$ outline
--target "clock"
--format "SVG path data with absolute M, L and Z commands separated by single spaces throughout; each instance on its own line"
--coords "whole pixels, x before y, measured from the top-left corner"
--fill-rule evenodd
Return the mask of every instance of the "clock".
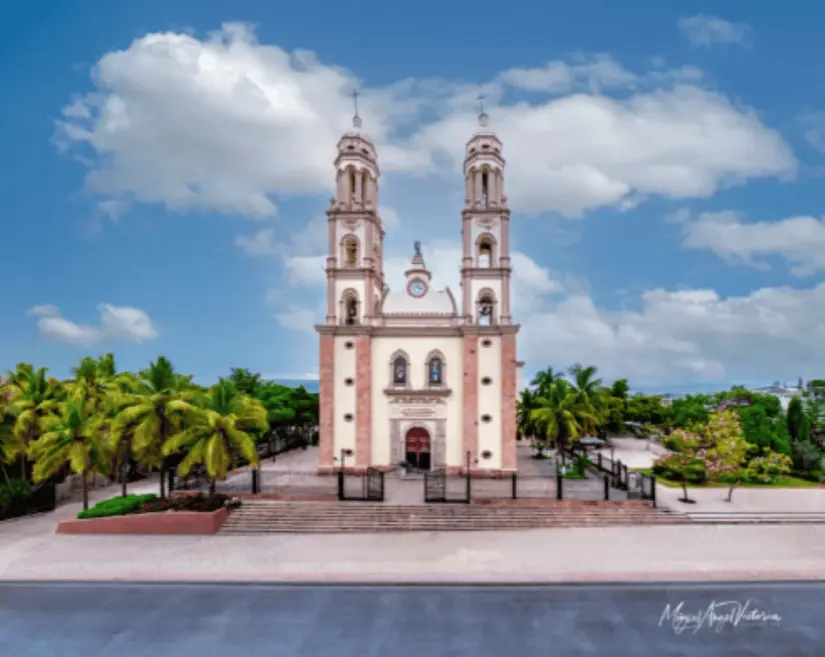
M 420 297 L 424 295 L 426 291 L 426 286 L 424 282 L 418 279 L 412 281 L 409 285 L 408 289 L 410 294 L 415 297 Z

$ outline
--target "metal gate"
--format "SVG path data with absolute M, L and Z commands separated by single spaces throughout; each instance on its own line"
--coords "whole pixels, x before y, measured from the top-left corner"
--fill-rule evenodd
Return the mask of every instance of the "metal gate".
M 424 497 L 425 503 L 470 503 L 470 477 L 448 477 L 445 469 L 434 470 L 424 474 Z
M 347 474 L 343 472 L 338 472 L 338 496 L 340 501 L 359 501 L 384 502 L 384 473 L 378 469 L 373 467 L 368 467 L 365 474 Z M 361 484 L 355 487 L 346 484 L 353 481 Z

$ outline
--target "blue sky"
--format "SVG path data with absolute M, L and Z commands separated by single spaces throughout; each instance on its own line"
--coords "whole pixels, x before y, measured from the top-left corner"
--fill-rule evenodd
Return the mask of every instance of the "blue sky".
M 82 355 L 114 351 L 122 368 L 140 368 L 161 353 L 205 383 L 238 366 L 286 379 L 311 377 L 317 368 L 317 336 L 311 331 L 323 305 L 324 210 L 331 189 L 335 140 L 350 120 L 349 89 L 360 87 L 365 130 L 376 142 L 383 174 L 380 200 L 387 229 L 387 270 L 397 280 L 419 238 L 436 277 L 455 288 L 461 200 L 460 151 L 474 129 L 475 97 L 482 88 L 508 160 L 507 189 L 513 209 L 514 309 L 523 326 L 519 345 L 529 373 L 540 367 L 593 362 L 607 379 L 626 375 L 636 389 L 674 390 L 822 376 L 825 329 L 825 225 L 820 221 L 825 123 L 821 13 L 812 2 L 781 12 L 771 3 L 732 4 L 722 13 L 718 3 L 609 2 L 536 3 L 418 2 L 413 6 L 374 2 L 213 2 L 55 2 L 15 3 L 0 28 L 0 69 L 5 101 L 0 137 L 11 160 L 0 182 L 7 228 L 0 249 L 6 268 L 0 341 L 0 367 L 30 360 L 63 377 Z

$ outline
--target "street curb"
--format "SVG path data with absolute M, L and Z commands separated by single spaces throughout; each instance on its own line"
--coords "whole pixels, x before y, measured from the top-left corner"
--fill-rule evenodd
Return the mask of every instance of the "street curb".
M 192 574 L 183 576 L 179 573 L 169 577 L 131 573 L 115 577 L 103 575 L 53 579 L 37 577 L 19 577 L 0 581 L 0 585 L 93 584 L 149 584 L 170 585 L 174 584 L 273 585 L 282 584 L 312 586 L 340 585 L 344 586 L 382 585 L 387 586 L 437 586 L 450 585 L 473 586 L 510 586 L 639 584 L 646 586 L 676 584 L 724 583 L 737 584 L 757 583 L 764 584 L 819 582 L 825 581 L 825 571 L 779 571 L 771 572 L 746 570 L 741 572 L 695 571 L 691 572 L 623 573 L 576 573 L 553 575 L 525 575 L 521 577 L 505 574 L 500 575 L 444 574 L 423 574 L 405 575 L 388 573 L 338 574 L 319 575 L 315 573 L 251 573 L 247 575 L 231 575 L 221 576 L 214 573 Z

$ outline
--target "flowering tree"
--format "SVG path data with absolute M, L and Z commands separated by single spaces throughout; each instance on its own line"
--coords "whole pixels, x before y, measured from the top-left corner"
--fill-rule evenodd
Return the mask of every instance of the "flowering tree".
M 703 431 L 703 440 L 704 446 L 697 455 L 705 460 L 709 480 L 716 482 L 725 481 L 731 483 L 726 500 L 731 501 L 735 486 L 747 476 L 748 459 L 753 447 L 746 440 L 737 415 L 734 411 L 729 410 L 711 415 Z
M 659 457 L 654 463 L 653 469 L 655 473 L 679 480 L 682 484 L 683 496 L 680 501 L 687 503 L 694 502 L 688 497 L 687 483 L 703 483 L 707 474 L 704 462 L 698 458 L 698 453 L 701 447 L 700 439 L 694 434 L 684 430 L 676 430 L 670 435 L 677 440 L 680 447 L 679 451 Z
M 763 483 L 771 483 L 776 477 L 790 473 L 792 462 L 791 458 L 786 455 L 771 452 L 764 455 L 751 459 L 746 468 L 746 475 L 749 479 L 760 481 Z

